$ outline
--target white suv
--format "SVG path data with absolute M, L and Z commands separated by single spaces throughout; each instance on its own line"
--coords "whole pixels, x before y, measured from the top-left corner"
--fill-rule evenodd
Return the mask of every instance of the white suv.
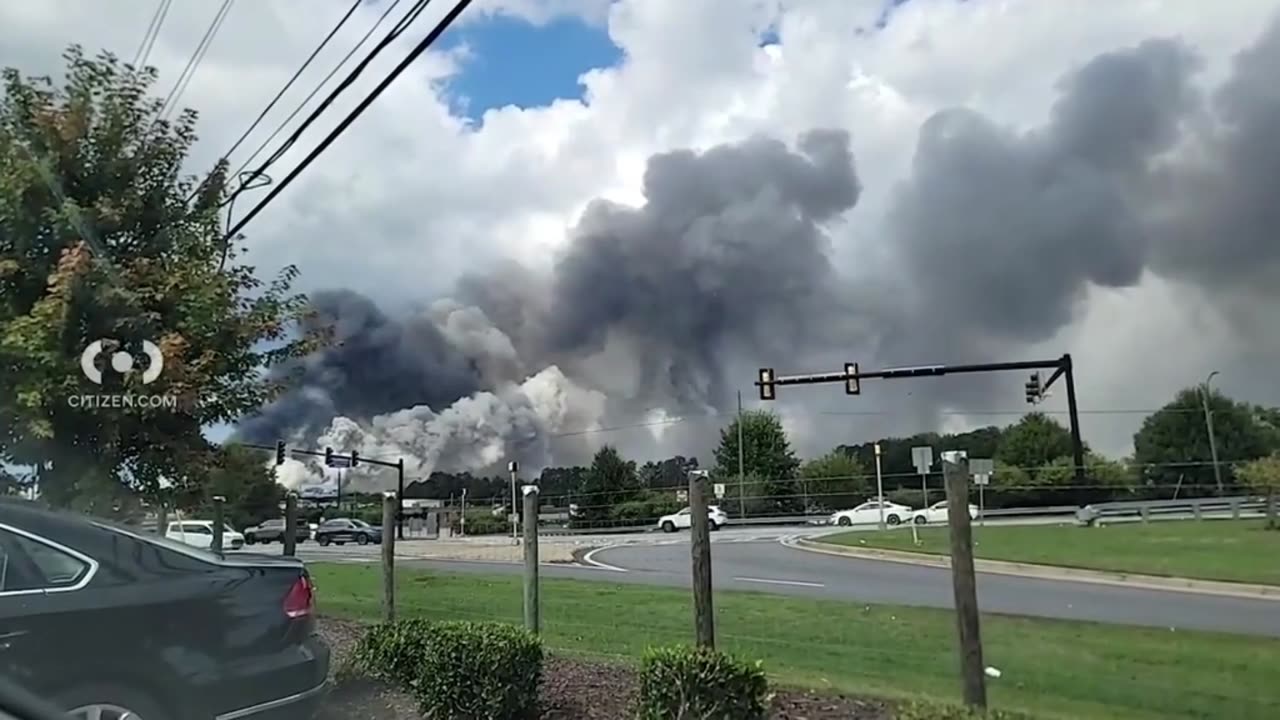
M 692 523 L 690 508 L 686 507 L 675 514 L 667 515 L 660 518 L 657 524 L 659 528 L 668 533 L 690 528 Z M 717 505 L 708 506 L 709 530 L 717 530 L 728 522 L 728 516 Z
M 176 541 L 199 548 L 208 549 L 212 547 L 214 522 L 201 520 L 186 520 L 169 523 L 165 534 L 168 539 Z M 223 536 L 223 548 L 235 550 L 242 548 L 245 542 L 243 535 L 224 523 Z

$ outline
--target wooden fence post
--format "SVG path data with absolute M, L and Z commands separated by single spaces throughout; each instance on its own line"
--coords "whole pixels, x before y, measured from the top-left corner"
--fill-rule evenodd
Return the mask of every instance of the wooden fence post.
M 283 552 L 285 556 L 296 556 L 297 529 L 297 494 L 292 491 L 288 491 L 285 498 L 285 522 L 283 542 Z
M 395 620 L 395 564 L 396 524 L 398 512 L 398 499 L 396 493 L 392 491 L 384 494 L 381 532 L 383 584 L 383 620 L 390 623 Z
M 212 498 L 213 504 L 213 520 L 211 549 L 214 553 L 223 554 L 223 541 L 225 518 L 225 496 L 215 496 Z
M 699 647 L 715 648 L 711 556 L 708 509 L 706 495 L 707 471 L 694 471 L 689 474 L 689 500 L 690 506 L 693 590 L 696 642 Z
M 538 555 L 538 534 L 539 488 L 535 485 L 524 485 L 523 489 L 523 544 L 524 572 L 523 579 L 524 619 L 526 628 L 535 634 L 540 632 L 539 566 Z
M 971 520 L 969 516 L 968 479 L 967 459 L 956 462 L 944 460 L 943 465 L 946 488 L 954 601 L 956 610 L 964 701 L 969 706 L 983 708 L 987 706 L 982 646 L 973 553 Z

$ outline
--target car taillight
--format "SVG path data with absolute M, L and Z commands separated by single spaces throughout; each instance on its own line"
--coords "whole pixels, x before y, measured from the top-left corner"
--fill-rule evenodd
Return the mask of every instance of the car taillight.
M 314 607 L 314 587 L 306 574 L 300 576 L 287 593 L 283 602 L 283 610 L 288 618 L 298 618 L 310 615 Z

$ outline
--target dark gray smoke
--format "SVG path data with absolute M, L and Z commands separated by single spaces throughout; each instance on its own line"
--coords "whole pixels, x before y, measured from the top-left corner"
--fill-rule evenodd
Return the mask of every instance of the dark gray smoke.
M 322 320 L 336 323 L 341 344 L 302 364 L 303 386 L 243 428 L 245 434 L 278 437 L 300 432 L 418 456 L 424 472 L 445 462 L 473 469 L 516 448 L 551 458 L 559 452 L 544 434 L 580 422 L 614 424 L 643 421 L 655 410 L 679 415 L 728 409 L 744 370 L 775 363 L 800 369 L 832 369 L 835 354 L 870 365 L 952 363 L 1007 357 L 1058 332 L 1074 319 L 1090 287 L 1131 287 L 1152 271 L 1208 291 L 1248 289 L 1274 300 L 1280 287 L 1280 204 L 1271 199 L 1280 177 L 1280 99 L 1271 76 L 1280 61 L 1280 26 L 1274 24 L 1238 59 L 1230 79 L 1205 102 L 1194 83 L 1201 62 L 1180 40 L 1156 39 L 1096 57 L 1058 82 L 1059 97 L 1042 127 L 1018 132 L 963 107 L 939 112 L 922 126 L 910 175 L 897 188 L 886 225 L 886 265 L 833 268 L 827 225 L 847 219 L 861 192 L 846 132 L 827 130 L 805 133 L 793 148 L 768 138 L 651 157 L 644 179 L 644 203 L 634 208 L 597 200 L 587 209 L 549 277 L 512 264 L 462 278 L 452 298 L 406 318 L 390 318 L 351 292 L 317 295 Z M 916 410 L 989 408 L 992 386 L 986 379 L 968 378 L 914 391 Z
M 839 279 L 829 259 L 830 242 L 821 225 L 855 206 L 860 191 L 846 132 L 817 130 L 800 137 L 796 153 L 777 140 L 758 138 L 701 152 L 680 151 L 652 157 L 642 184 L 647 203 L 636 209 L 598 200 L 588 208 L 554 274 L 547 344 L 557 354 L 580 355 L 604 350 L 611 340 L 625 341 L 635 348 L 638 367 L 638 400 L 678 412 L 695 412 L 723 406 L 730 398 L 725 376 L 725 353 L 807 345 L 839 309 L 831 302 Z

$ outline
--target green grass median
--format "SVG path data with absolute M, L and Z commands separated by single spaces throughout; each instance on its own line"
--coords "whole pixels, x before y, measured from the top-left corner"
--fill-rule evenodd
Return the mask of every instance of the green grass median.
M 1262 520 L 1189 520 L 1115 524 L 1098 527 L 1061 526 L 974 526 L 974 551 L 977 558 L 1155 575 L 1275 585 L 1280 585 L 1280 532 L 1265 530 Z M 944 526 L 932 526 L 918 529 L 920 546 L 914 545 L 911 529 L 845 533 L 821 538 L 822 542 L 857 547 L 868 547 L 949 555 L 948 529 Z
M 1001 669 L 1002 678 L 988 680 L 992 706 L 1050 717 L 1099 718 L 1229 717 L 1235 719 L 1280 717 L 1280 691 L 1273 679 L 1280 662 L 1280 641 L 1230 635 L 985 615 L 982 623 L 987 664 Z M 948 611 L 725 591 L 715 595 L 718 646 L 764 662 L 773 679 L 786 684 L 859 694 L 956 702 L 958 686 L 954 615 Z M 546 578 L 541 582 L 543 635 L 549 647 L 560 652 L 634 659 L 649 645 L 693 641 L 692 602 L 687 589 Z M 522 621 L 520 577 L 406 570 L 397 573 L 397 609 L 400 615 L 447 619 Z M 377 566 L 310 564 L 318 586 L 320 612 L 336 617 L 376 620 L 380 614 L 381 580 Z

